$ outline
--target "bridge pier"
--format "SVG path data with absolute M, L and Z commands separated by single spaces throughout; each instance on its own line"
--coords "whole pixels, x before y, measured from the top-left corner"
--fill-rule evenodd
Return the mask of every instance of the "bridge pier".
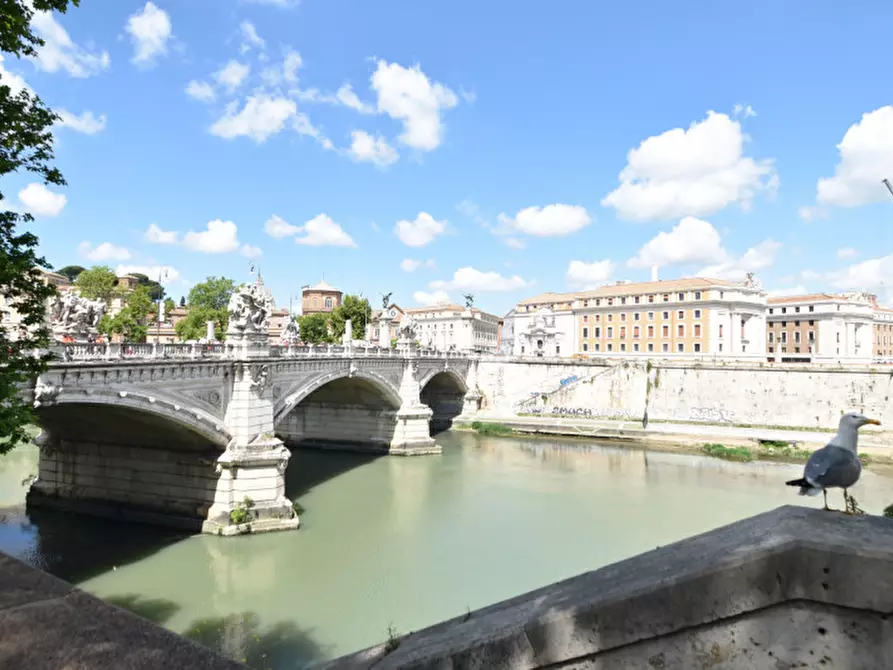
M 396 455 L 420 455 L 441 453 L 442 449 L 430 435 L 430 423 L 433 413 L 432 409 L 421 402 L 420 386 L 417 376 L 417 364 L 413 358 L 405 359 L 399 392 L 402 404 L 396 415 L 397 421 L 389 453 Z

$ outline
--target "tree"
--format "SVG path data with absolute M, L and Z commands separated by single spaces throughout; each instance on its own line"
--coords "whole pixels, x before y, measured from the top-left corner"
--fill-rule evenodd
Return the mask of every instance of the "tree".
M 162 285 L 158 281 L 151 279 L 146 275 L 141 273 L 131 273 L 131 276 L 137 278 L 139 285 L 146 287 L 152 300 L 157 301 L 165 297 L 166 292 Z
M 33 233 L 20 231 L 17 225 L 33 221 L 32 214 L 15 212 L 4 204 L 5 196 L 0 191 L 0 285 L 7 304 L 22 317 L 22 329 L 13 335 L 0 328 L 0 423 L 0 453 L 5 453 L 27 437 L 25 427 L 34 421 L 33 407 L 20 395 L 20 387 L 32 382 L 46 367 L 50 356 L 34 354 L 49 345 L 49 331 L 45 324 L 46 303 L 55 293 L 55 288 L 43 280 L 41 269 L 50 269 L 50 264 L 36 253 L 38 239 Z M 0 79 L 0 176 L 23 171 L 37 175 L 47 184 L 63 187 L 66 183 L 60 171 L 51 165 L 54 158 L 52 126 L 60 118 L 27 87 L 14 93 L 9 76 Z M 0 52 L 18 57 L 36 57 L 38 48 L 45 42 L 30 29 L 34 9 L 65 12 L 70 0 L 0 0 Z M 80 0 L 71 0 L 76 7 Z
M 107 266 L 95 266 L 80 273 L 77 277 L 75 284 L 83 297 L 94 300 L 102 300 L 107 302 L 112 298 L 115 293 L 118 280 L 116 274 Z
M 58 271 L 58 273 L 68 278 L 69 282 L 74 283 L 80 273 L 84 272 L 85 268 L 81 266 L 75 265 L 70 265 L 62 268 Z
M 186 300 L 185 296 L 181 296 L 179 304 L 179 307 L 184 308 L 186 307 Z
M 176 308 L 175 302 L 170 298 L 165 298 L 163 302 L 164 304 L 164 311 L 167 316 Z
M 317 344 L 331 342 L 332 338 L 329 333 L 329 315 L 322 313 L 315 313 L 299 317 L 298 322 L 301 340 L 306 343 Z M 342 333 L 343 331 L 343 322 L 342 324 Z
M 331 314 L 332 331 L 335 341 L 340 341 L 344 333 L 346 320 L 350 319 L 352 323 L 352 339 L 357 340 L 365 339 L 366 322 L 371 311 L 371 307 L 367 299 L 354 295 L 349 294 L 344 296 L 341 304 Z
M 151 317 L 155 310 L 155 306 L 146 287 L 138 285 L 128 296 L 125 307 L 115 316 L 108 319 L 104 316 L 100 323 L 100 330 L 108 335 L 117 334 L 121 335 L 124 340 L 130 342 L 145 342 L 148 331 L 147 324 L 151 321 Z
M 233 280 L 222 277 L 208 277 L 205 282 L 197 284 L 190 290 L 188 298 L 188 307 L 189 311 L 186 318 L 177 324 L 175 328 L 179 337 L 184 340 L 202 339 L 206 334 L 206 321 L 215 321 L 215 338 L 223 341 L 227 329 L 229 316 L 227 307 L 235 287 Z

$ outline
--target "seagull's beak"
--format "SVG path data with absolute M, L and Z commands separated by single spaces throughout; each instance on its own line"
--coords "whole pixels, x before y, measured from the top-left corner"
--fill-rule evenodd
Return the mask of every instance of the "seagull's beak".
M 881 424 L 880 420 L 874 419 L 867 419 L 865 423 L 867 424 L 865 425 L 875 425 L 880 426 Z

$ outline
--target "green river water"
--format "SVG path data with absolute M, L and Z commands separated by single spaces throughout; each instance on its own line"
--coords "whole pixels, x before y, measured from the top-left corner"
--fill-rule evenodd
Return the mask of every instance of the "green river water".
M 0 548 L 110 601 L 258 668 L 299 668 L 383 641 L 391 627 L 400 634 L 784 504 L 821 505 L 821 498 L 802 498 L 783 482 L 802 473 L 802 466 L 760 462 L 734 463 L 711 458 L 557 439 L 521 439 L 448 432 L 437 437 L 444 454 L 414 458 L 370 457 L 347 453 L 295 451 L 288 469 L 288 494 L 306 508 L 300 531 L 243 537 L 187 536 L 150 527 L 21 508 L 25 490 L 21 481 L 36 471 L 37 449 L 25 446 L 0 459 L 0 506 L 8 508 L 0 525 Z M 866 511 L 877 513 L 893 500 L 889 477 L 868 470 L 853 492 Z M 841 506 L 843 496 L 835 491 L 831 506 Z

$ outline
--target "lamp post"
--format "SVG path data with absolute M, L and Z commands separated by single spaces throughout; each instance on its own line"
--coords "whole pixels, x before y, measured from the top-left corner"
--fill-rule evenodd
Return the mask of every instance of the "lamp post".
M 156 332 L 156 343 L 160 343 L 161 326 L 164 316 L 164 290 L 158 300 Z M 163 267 L 159 269 L 158 280 L 158 284 L 162 285 L 163 280 L 166 280 L 168 276 L 168 269 Z

